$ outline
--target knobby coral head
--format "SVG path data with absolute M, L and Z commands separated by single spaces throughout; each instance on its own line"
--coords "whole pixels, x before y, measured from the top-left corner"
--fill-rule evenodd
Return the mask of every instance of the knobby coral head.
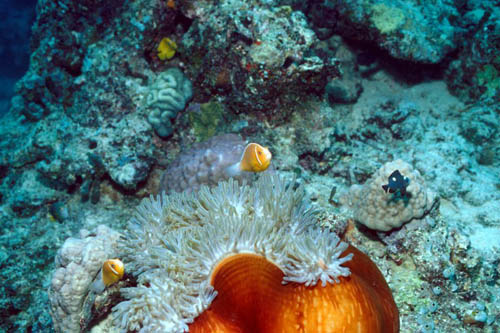
M 121 290 L 126 300 L 115 306 L 113 314 L 115 322 L 124 329 L 145 332 L 338 332 L 397 332 L 399 328 L 398 312 L 390 291 L 381 273 L 367 256 L 343 242 L 334 233 L 318 228 L 313 212 L 303 198 L 303 189 L 297 189 L 278 176 L 265 175 L 251 186 L 230 180 L 214 188 L 203 187 L 198 193 L 163 195 L 143 201 L 130 226 L 130 233 L 122 250 L 122 257 L 130 271 L 137 277 L 137 286 Z

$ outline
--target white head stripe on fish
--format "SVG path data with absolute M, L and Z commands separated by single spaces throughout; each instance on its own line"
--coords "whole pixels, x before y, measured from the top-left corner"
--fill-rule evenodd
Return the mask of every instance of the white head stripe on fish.
M 255 152 L 255 155 L 257 160 L 260 166 L 261 164 L 262 166 L 262 163 L 259 157 L 258 150 L 257 152 L 258 147 L 256 144 L 254 148 Z
M 109 267 L 114 274 L 119 275 L 119 274 L 114 268 L 112 264 L 111 263 Z

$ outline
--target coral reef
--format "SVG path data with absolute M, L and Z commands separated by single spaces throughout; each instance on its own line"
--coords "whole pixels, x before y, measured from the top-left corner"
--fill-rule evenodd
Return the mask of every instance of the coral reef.
M 273 153 L 274 172 L 296 178 L 315 206 L 323 208 L 317 224 L 330 227 L 374 260 L 388 282 L 401 313 L 401 332 L 499 332 L 499 296 L 500 200 L 499 64 L 498 57 L 499 8 L 496 0 L 468 1 L 386 1 L 260 0 L 248 2 L 237 0 L 211 1 L 187 0 L 163 1 L 39 0 L 29 50 L 20 51 L 17 45 L 28 45 L 26 16 L 25 0 L 0 8 L 6 19 L 0 22 L 0 31 L 6 31 L 0 54 L 17 53 L 2 60 L 10 67 L 1 82 L 7 90 L 10 69 L 20 69 L 15 63 L 30 53 L 30 68 L 17 84 L 9 106 L 0 94 L 0 107 L 10 107 L 0 125 L 0 300 L 0 332 L 51 332 L 53 328 L 48 305 L 48 290 L 57 250 L 81 229 L 94 230 L 100 223 L 121 231 L 141 198 L 157 192 L 162 174 L 194 142 L 204 141 L 222 133 L 236 133 L 249 140 L 263 142 Z M 373 232 L 352 220 L 352 211 L 341 206 L 340 199 L 353 185 L 366 183 L 383 164 L 399 158 L 407 162 L 425 178 L 426 187 L 440 198 L 439 209 L 387 232 Z M 169 136 L 161 139 L 148 121 L 147 98 L 156 79 L 172 67 L 178 68 L 193 83 L 193 101 L 174 118 L 164 120 L 173 130 Z M 100 294 L 93 309 L 96 322 L 108 314 L 120 287 L 134 284 L 127 275 L 124 280 Z M 166 62 L 158 58 L 158 46 L 166 35 L 178 44 L 175 55 Z M 111 319 L 101 323 L 111 328 Z
M 192 96 L 192 86 L 191 82 L 179 69 L 174 67 L 167 70 L 159 74 L 149 88 L 149 93 L 146 98 L 146 106 L 148 114 L 148 121 L 154 129 L 157 135 L 163 138 L 170 136 L 173 132 L 173 127 L 172 123 L 179 111 L 183 110 Z
M 323 224 L 341 226 L 352 217 L 352 211 L 341 206 L 339 200 L 353 184 L 364 184 L 385 162 L 399 158 L 406 161 L 425 178 L 426 187 L 440 197 L 439 207 L 423 218 L 404 224 L 401 228 L 387 232 L 373 232 L 350 221 L 344 232 L 348 240 L 370 255 L 384 274 L 394 292 L 395 298 L 401 312 L 401 332 L 435 331 L 494 332 L 498 329 L 496 298 L 499 292 L 498 267 L 498 251 L 500 247 L 498 227 L 500 216 L 496 208 L 500 195 L 497 169 L 500 161 L 493 147 L 500 144 L 500 135 L 491 125 L 500 121 L 497 104 L 480 102 L 467 106 L 451 95 L 443 81 L 424 82 L 405 86 L 382 70 L 363 80 L 364 92 L 354 105 L 307 104 L 306 111 L 297 114 L 290 124 L 272 129 L 271 146 L 277 153 L 273 163 L 279 165 L 280 172 L 288 171 L 298 175 L 314 203 L 328 210 Z M 486 320 L 481 322 L 470 319 L 469 312 L 481 314 Z M 489 165 L 480 164 L 486 153 Z M 437 287 L 442 292 L 437 296 L 432 289 Z
M 387 51 L 392 57 L 424 63 L 437 63 L 442 61 L 447 55 L 458 47 L 460 34 L 454 25 L 459 15 L 455 6 L 449 1 L 439 1 L 439 5 L 428 6 L 418 1 L 398 1 L 384 2 L 372 0 L 359 0 L 355 1 L 328 1 L 316 6 L 311 14 L 312 21 L 320 27 L 326 27 L 342 35 L 351 39 L 376 43 L 381 48 Z
M 278 121 L 287 117 L 299 99 L 303 99 L 310 95 L 321 95 L 327 80 L 338 75 L 338 62 L 334 59 L 321 58 L 312 52 L 317 39 L 313 31 L 309 28 L 305 15 L 289 6 L 274 6 L 269 2 L 224 1 L 215 2 L 193 1 L 180 1 L 180 11 L 193 20 L 189 30 L 183 35 L 182 43 L 189 56 L 186 60 L 194 63 L 188 70 L 189 76 L 194 78 L 195 85 L 200 87 L 199 92 L 208 98 L 214 94 L 221 95 L 228 108 L 236 113 L 261 113 L 267 115 L 270 121 Z
M 140 31 L 131 22 L 137 22 L 136 15 L 151 17 L 152 8 L 125 6 L 99 1 L 84 1 L 77 4 L 70 1 L 62 1 L 60 5 L 50 2 L 40 1 L 31 44 L 33 51 L 28 72 L 16 85 L 16 95 L 12 99 L 10 112 L 3 117 L 0 160 L 2 165 L 9 165 L 6 177 L 8 181 L 0 185 L 16 193 L 7 199 L 9 205 L 15 207 L 20 216 L 32 215 L 48 204 L 68 198 L 68 194 L 89 180 L 96 180 L 96 172 L 125 191 L 135 191 L 140 183 L 144 182 L 152 166 L 155 147 L 152 143 L 152 132 L 145 115 L 138 111 L 147 93 L 147 81 L 156 75 L 148 67 L 142 52 L 136 51 L 147 47 L 144 36 L 148 31 Z M 88 158 L 88 154 L 96 155 L 104 168 L 97 170 Z M 114 36 L 126 36 L 119 44 Z M 32 186 L 27 186 L 27 179 L 31 179 Z
M 412 223 L 404 225 L 400 232 L 393 234 L 389 239 L 385 239 L 386 246 L 381 248 L 372 240 L 370 235 L 363 234 L 356 228 L 349 228 L 350 232 L 346 238 L 374 258 L 378 256 L 380 260 L 376 262 L 382 271 L 391 272 L 386 276 L 392 288 L 399 291 L 394 295 L 400 310 L 402 326 L 401 332 L 431 332 L 455 330 L 461 332 L 496 332 L 497 326 L 496 319 L 500 309 L 496 301 L 498 293 L 498 260 L 492 252 L 477 251 L 473 242 L 483 242 L 487 239 L 470 239 L 448 224 L 439 216 L 436 221 L 430 219 L 426 222 L 412 226 Z
M 371 229 L 381 231 L 387 231 L 399 227 L 413 219 L 422 217 L 431 210 L 437 199 L 435 194 L 427 188 L 425 181 L 418 171 L 413 169 L 409 164 L 401 160 L 394 161 L 385 163 L 373 176 L 362 185 L 354 185 L 349 189 L 349 193 L 341 200 L 354 211 L 354 219 Z M 388 192 L 383 190 L 383 185 L 387 183 L 390 175 L 397 170 L 410 180 L 405 194 Z
M 487 1 L 477 2 L 473 1 L 467 4 L 468 10 L 464 13 L 462 23 L 463 27 L 467 32 L 468 38 L 465 39 L 456 58 L 452 61 L 446 71 L 445 78 L 451 90 L 465 101 L 471 102 L 481 99 L 494 99 L 498 104 L 500 92 L 500 46 L 498 42 L 500 31 L 500 11 L 495 1 Z
M 330 103 L 352 103 L 356 102 L 362 91 L 362 87 L 355 80 L 349 79 L 344 76 L 342 80 L 335 79 L 331 81 L 326 85 L 325 90 L 328 99 Z
M 224 120 L 225 111 L 224 106 L 220 103 L 216 101 L 211 101 L 201 104 L 202 105 L 194 103 L 185 111 L 188 115 L 188 120 L 196 138 L 196 141 L 205 141 L 218 134 L 216 133 L 224 133 L 224 126 L 228 124 Z

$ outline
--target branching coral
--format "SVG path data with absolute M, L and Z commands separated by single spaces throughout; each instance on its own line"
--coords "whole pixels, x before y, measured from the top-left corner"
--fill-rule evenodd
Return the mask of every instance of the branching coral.
M 129 233 L 121 251 L 128 270 L 137 277 L 138 286 L 121 289 L 126 300 L 113 307 L 114 322 L 125 330 L 176 332 L 191 330 L 195 332 L 255 332 L 274 332 L 283 329 L 277 323 L 281 323 L 293 331 L 298 324 L 310 331 L 317 329 L 326 332 L 359 328 L 363 331 L 380 332 L 395 332 L 399 325 L 397 311 L 389 289 L 382 276 L 373 263 L 363 254 L 344 243 L 334 234 L 316 227 L 313 212 L 303 200 L 303 189 L 295 189 L 277 176 L 264 175 L 252 186 L 239 184 L 232 179 L 213 188 L 204 187 L 197 193 L 184 193 L 152 197 L 142 202 L 129 228 Z M 295 306 L 302 307 L 303 317 L 293 319 Z M 330 321 L 319 323 L 327 313 L 329 318 L 336 315 L 334 326 Z M 275 304 L 266 309 L 266 303 Z M 320 304 L 317 310 L 313 304 Z

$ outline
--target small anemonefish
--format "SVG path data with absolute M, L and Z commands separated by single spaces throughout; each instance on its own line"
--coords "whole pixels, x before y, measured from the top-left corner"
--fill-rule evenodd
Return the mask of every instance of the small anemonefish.
M 235 163 L 226 169 L 227 173 L 230 177 L 239 175 L 242 172 L 261 172 L 266 170 L 269 166 L 271 162 L 272 155 L 268 148 L 262 146 L 256 143 L 249 143 L 246 147 L 239 162 Z
M 108 287 L 122 279 L 124 274 L 124 265 L 122 261 L 118 259 L 107 259 L 103 264 L 101 271 L 101 275 L 99 279 L 98 279 L 92 284 L 91 289 L 96 293 L 103 293 L 104 289 Z

